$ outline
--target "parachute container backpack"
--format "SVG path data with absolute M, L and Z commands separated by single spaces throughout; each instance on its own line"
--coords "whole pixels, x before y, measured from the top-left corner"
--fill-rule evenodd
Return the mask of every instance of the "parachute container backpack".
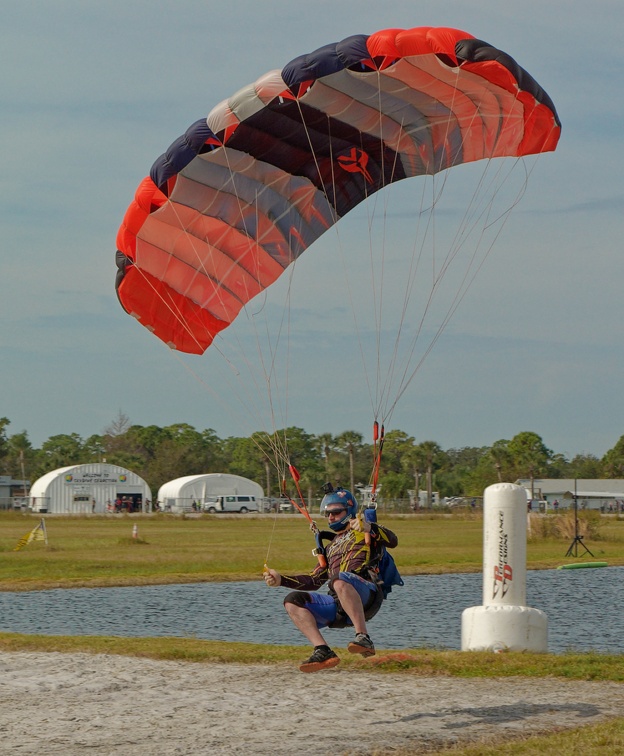
M 404 582 L 399 572 L 393 557 L 384 546 L 382 547 L 380 556 L 375 567 L 378 571 L 378 577 L 384 598 L 386 599 L 394 586 L 403 586 Z M 369 522 L 377 522 L 376 507 L 366 507 L 364 510 L 364 519 Z
M 463 31 L 450 28 L 419 27 L 407 30 L 388 29 L 369 35 L 355 35 L 292 60 L 281 70 L 270 71 L 195 122 L 158 158 L 138 188 L 117 235 L 117 294 L 124 309 L 169 346 L 185 353 L 200 354 L 233 322 L 243 307 L 271 284 L 329 228 L 377 190 L 406 178 L 435 174 L 464 163 L 508 156 L 517 157 L 555 150 L 561 125 L 550 97 L 509 55 Z

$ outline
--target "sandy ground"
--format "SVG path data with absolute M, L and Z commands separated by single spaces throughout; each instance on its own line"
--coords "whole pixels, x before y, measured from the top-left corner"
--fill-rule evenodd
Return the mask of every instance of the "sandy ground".
M 374 748 L 408 746 L 424 751 L 429 747 L 520 733 L 527 734 L 594 723 L 614 715 L 624 715 L 624 685 L 615 683 L 517 679 L 473 680 L 334 670 L 304 676 L 296 667 L 274 666 L 222 665 L 156 661 L 99 654 L 0 653 L 0 754 L 113 755 L 117 756 L 229 754 L 268 755 L 370 753 Z

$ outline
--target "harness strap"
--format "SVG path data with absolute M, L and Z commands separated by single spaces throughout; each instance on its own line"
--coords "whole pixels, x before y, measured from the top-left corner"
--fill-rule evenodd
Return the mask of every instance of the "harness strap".
M 364 616 L 366 621 L 372 619 L 379 611 L 384 600 L 383 592 L 381 588 L 381 584 L 376 580 L 371 580 L 376 586 L 377 590 L 369 600 L 364 608 Z M 346 613 L 343 609 L 337 597 L 332 594 L 336 604 L 337 612 L 336 619 L 327 626 L 334 629 L 339 629 L 347 627 L 351 625 L 351 621 Z

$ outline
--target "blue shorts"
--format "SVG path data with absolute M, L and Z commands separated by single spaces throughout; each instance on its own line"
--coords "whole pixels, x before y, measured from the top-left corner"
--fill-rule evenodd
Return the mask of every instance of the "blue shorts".
M 329 595 L 312 592 L 305 596 L 305 608 L 312 613 L 319 629 L 326 627 L 336 620 L 337 614 L 337 603 L 335 598 Z M 362 601 L 365 608 L 377 593 L 377 588 L 375 584 L 353 573 L 347 572 L 339 572 L 338 579 L 348 583 L 355 588 Z

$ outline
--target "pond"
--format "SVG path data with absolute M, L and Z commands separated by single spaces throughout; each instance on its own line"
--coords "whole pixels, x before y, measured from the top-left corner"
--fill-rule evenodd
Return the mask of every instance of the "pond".
M 83 589 L 59 589 L 29 592 L 0 592 L 0 631 L 55 635 L 166 636 L 273 644 L 307 645 L 307 641 L 292 625 L 281 605 L 286 589 L 267 588 L 262 581 L 246 582 Z M 559 653 L 571 650 L 624 654 L 624 634 L 622 600 L 623 566 L 598 569 L 528 571 L 527 576 L 527 604 L 547 613 L 549 626 L 549 652 Z M 377 647 L 396 649 L 426 647 L 456 650 L 461 648 L 461 614 L 464 608 L 482 604 L 482 577 L 481 573 L 406 577 L 404 587 L 396 587 L 368 628 Z M 353 630 L 330 630 L 328 637 L 334 645 L 345 646 Z

